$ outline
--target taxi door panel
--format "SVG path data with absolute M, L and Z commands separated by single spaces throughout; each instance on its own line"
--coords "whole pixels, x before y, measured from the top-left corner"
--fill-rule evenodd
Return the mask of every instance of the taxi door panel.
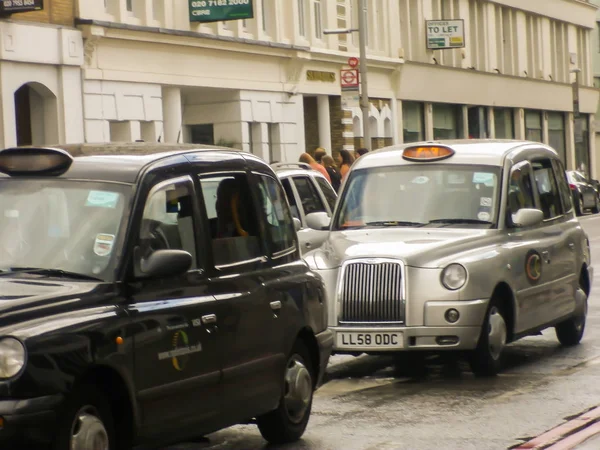
M 191 273 L 184 277 L 171 280 L 148 281 L 139 292 L 131 296 L 128 311 L 131 317 L 135 352 L 134 356 L 136 393 L 142 415 L 143 428 L 157 433 L 159 429 L 174 429 L 190 423 L 211 418 L 217 412 L 220 399 L 219 384 L 220 380 L 219 335 L 211 318 L 217 307 L 214 297 L 198 286 L 195 275 Z

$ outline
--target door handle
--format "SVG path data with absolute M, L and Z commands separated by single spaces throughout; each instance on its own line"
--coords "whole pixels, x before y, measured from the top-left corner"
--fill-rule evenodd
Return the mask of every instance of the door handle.
M 270 306 L 273 311 L 277 311 L 281 310 L 282 306 L 282 305 L 281 301 L 272 301 L 271 303 L 270 301 Z
M 307 248 L 310 248 L 312 244 L 310 242 L 306 242 L 305 245 Z
M 549 251 L 543 251 L 542 254 L 543 259 L 548 263 L 550 263 L 550 256 Z
M 570 250 L 574 250 L 575 248 L 575 244 L 573 242 L 569 242 L 568 246 Z
M 216 324 L 217 320 L 217 316 L 214 314 L 209 314 L 201 317 L 202 324 L 207 325 L 212 325 Z

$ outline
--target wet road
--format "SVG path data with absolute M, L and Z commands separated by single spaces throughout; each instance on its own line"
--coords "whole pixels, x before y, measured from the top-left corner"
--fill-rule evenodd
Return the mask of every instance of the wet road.
M 397 368 L 393 357 L 357 357 L 333 356 L 328 371 L 329 381 L 316 393 L 311 419 L 303 441 L 287 446 L 267 446 L 255 426 L 237 426 L 209 435 L 209 442 L 175 445 L 168 450 L 212 449 L 227 450 L 275 449 L 414 450 L 425 449 L 432 450 L 505 449 L 555 426 L 565 418 L 576 415 L 593 406 L 600 405 L 600 215 L 583 217 L 582 222 L 591 239 L 593 263 L 596 270 L 590 299 L 586 332 L 581 345 L 569 349 L 560 347 L 552 329 L 546 330 L 542 336 L 526 338 L 510 345 L 507 350 L 508 366 L 501 375 L 492 379 L 475 379 L 463 362 L 436 359 L 427 361 L 422 373 L 408 374 Z

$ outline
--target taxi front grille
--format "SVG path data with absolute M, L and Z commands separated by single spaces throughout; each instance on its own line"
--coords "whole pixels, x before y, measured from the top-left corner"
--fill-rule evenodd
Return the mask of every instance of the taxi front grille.
M 391 262 L 387 260 L 374 260 L 350 262 L 343 267 L 340 294 L 340 323 L 352 324 L 371 323 L 388 323 L 403 324 L 405 320 L 405 303 L 403 298 L 402 279 L 402 266 L 400 262 Z

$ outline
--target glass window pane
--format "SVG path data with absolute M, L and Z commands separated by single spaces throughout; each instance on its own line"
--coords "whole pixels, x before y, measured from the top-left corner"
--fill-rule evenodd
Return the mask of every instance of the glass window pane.
M 284 195 L 277 181 L 265 175 L 260 175 L 258 184 L 260 195 L 259 204 L 260 202 L 266 221 L 268 234 L 272 248 L 272 252 L 275 253 L 291 249 L 295 244 L 295 235 L 293 223 L 291 215 L 286 203 Z
M 537 189 L 539 195 L 541 206 L 545 219 L 549 219 L 558 216 L 562 214 L 562 206 L 561 197 L 556 182 L 551 162 L 550 160 L 545 159 L 543 160 L 539 160 L 532 163 Z
M 315 212 L 326 212 L 326 209 L 316 189 L 309 178 L 305 177 L 294 177 L 293 179 L 300 198 L 301 200 L 305 215 Z
M 337 196 L 331 185 L 325 179 L 320 177 L 315 177 L 324 195 L 332 212 L 334 210 L 336 201 L 337 200 Z
M 424 140 L 424 124 L 423 103 L 404 101 L 406 102 L 402 102 L 403 120 L 403 130 L 404 142 L 415 142 Z
M 495 137 L 498 139 L 514 139 L 515 137 L 514 129 L 513 110 L 509 108 L 494 108 L 494 115 Z

